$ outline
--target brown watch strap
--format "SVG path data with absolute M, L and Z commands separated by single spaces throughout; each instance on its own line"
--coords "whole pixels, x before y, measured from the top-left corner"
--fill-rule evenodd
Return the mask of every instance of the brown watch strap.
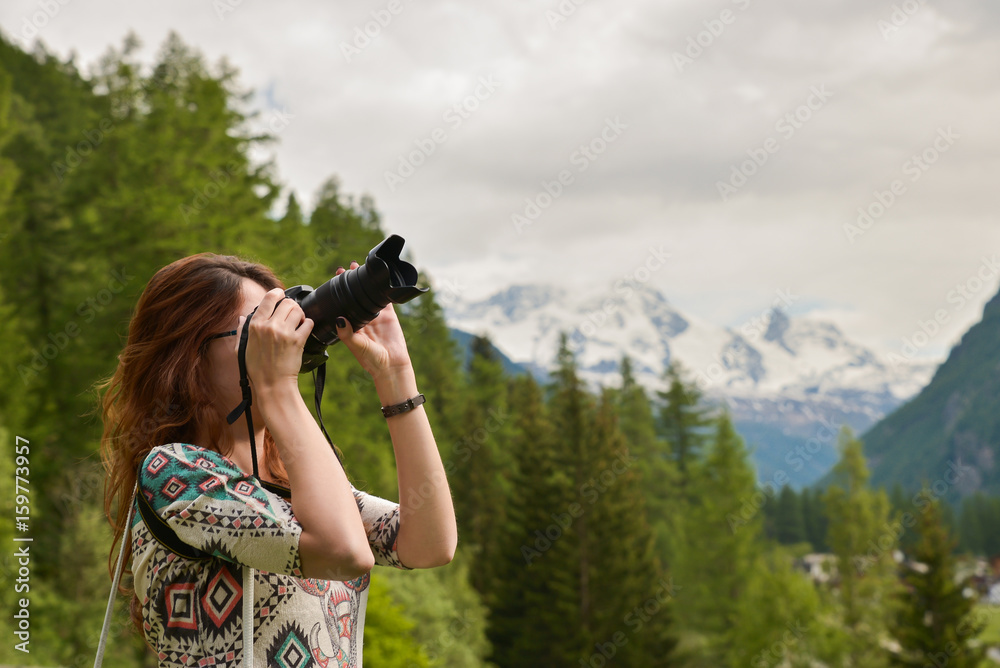
M 390 417 L 407 412 L 426 402 L 424 394 L 418 394 L 418 395 L 398 404 L 387 406 L 383 406 L 381 409 L 384 417 Z

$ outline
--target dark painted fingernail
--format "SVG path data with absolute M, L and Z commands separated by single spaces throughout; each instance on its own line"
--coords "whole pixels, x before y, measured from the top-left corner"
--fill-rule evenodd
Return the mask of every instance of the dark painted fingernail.
M 338 328 L 344 328 L 347 326 L 347 322 L 345 318 L 343 317 L 337 317 L 336 322 Z

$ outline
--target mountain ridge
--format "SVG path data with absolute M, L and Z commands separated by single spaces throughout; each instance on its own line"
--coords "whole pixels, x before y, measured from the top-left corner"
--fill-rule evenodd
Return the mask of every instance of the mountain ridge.
M 846 423 L 857 431 L 865 430 L 917 392 L 931 376 L 932 365 L 922 362 L 888 365 L 869 349 L 850 340 L 835 324 L 806 316 L 790 316 L 780 302 L 737 328 L 716 325 L 675 308 L 662 293 L 644 284 L 617 282 L 610 288 L 579 295 L 558 287 L 530 284 L 513 285 L 476 301 L 453 300 L 444 311 L 450 327 L 476 334 L 484 334 L 513 361 L 539 376 L 553 365 L 560 332 L 566 332 L 582 377 L 591 387 L 618 385 L 620 358 L 628 353 L 638 381 L 650 390 L 662 389 L 662 370 L 677 360 L 709 400 L 728 403 L 738 430 L 753 449 L 759 477 L 765 479 L 792 466 L 795 451 L 815 435 L 822 422 Z M 787 472 L 798 487 L 816 481 L 837 459 L 834 444 L 824 445 L 807 467 Z
M 1000 413 L 996 409 L 1000 395 L 1000 291 L 984 305 L 982 318 L 964 334 L 935 372 L 926 387 L 862 435 L 870 465 L 873 484 L 887 486 L 898 482 L 911 491 L 923 481 L 939 487 L 934 492 L 953 501 L 978 491 L 1000 493 Z

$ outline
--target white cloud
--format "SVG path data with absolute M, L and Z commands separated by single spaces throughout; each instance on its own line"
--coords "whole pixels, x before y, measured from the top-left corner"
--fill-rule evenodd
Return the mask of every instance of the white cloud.
M 337 173 L 346 192 L 374 194 L 388 230 L 405 234 L 419 264 L 441 279 L 458 281 L 475 297 L 514 282 L 556 282 L 581 289 L 618 276 L 656 243 L 672 252 L 671 260 L 652 280 L 678 306 L 716 322 L 730 323 L 770 305 L 775 289 L 789 287 L 848 333 L 886 352 L 943 306 L 951 289 L 976 271 L 983 255 L 1000 249 L 995 176 L 1000 168 L 998 11 L 983 1 L 964 0 L 948 5 L 920 3 L 920 9 L 884 36 L 879 22 L 892 17 L 893 2 L 827 4 L 627 0 L 616 4 L 585 3 L 553 29 L 546 14 L 559 3 L 400 2 L 401 9 L 360 49 L 353 40 L 389 2 L 269 4 L 242 2 L 220 21 L 209 2 L 139 3 L 71 0 L 37 30 L 50 49 L 88 64 L 134 29 L 151 59 L 171 28 L 213 62 L 224 55 L 241 70 L 241 83 L 258 91 L 258 104 L 292 114 L 274 150 L 281 179 L 309 203 L 322 180 Z M 894 179 L 906 179 L 905 162 L 932 145 L 938 129 L 951 127 L 961 137 L 852 244 L 843 231 Z M 957 310 L 926 352 L 940 355 L 978 316 L 998 285 L 993 279 Z M 510 218 L 565 168 L 575 179 L 520 235 Z M 383 176 L 438 127 L 447 137 L 394 192 Z M 725 203 L 716 186 L 771 137 L 779 147 Z M 606 119 L 618 117 L 629 127 L 581 172 L 571 160 L 575 150 L 599 136 Z M 15 37 L 40 9 L 39 0 L 7 0 L 0 9 L 0 29 Z M 815 86 L 825 86 L 833 95 L 788 137 L 776 125 L 806 101 Z M 480 77 L 492 77 L 500 84 L 455 126 L 446 119 L 447 111 L 475 92 Z M 680 70 L 674 56 L 707 30 L 702 51 Z M 344 42 L 361 51 L 344 57 Z

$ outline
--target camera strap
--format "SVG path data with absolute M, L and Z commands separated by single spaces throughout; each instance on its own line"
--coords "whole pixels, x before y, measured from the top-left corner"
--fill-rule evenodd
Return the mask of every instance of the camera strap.
M 231 426 L 242 414 L 246 414 L 253 464 L 253 476 L 266 488 L 279 493 L 285 489 L 260 480 L 255 437 L 251 412 L 252 396 L 246 364 L 246 349 L 248 341 L 250 322 L 257 309 L 255 308 L 246 318 L 241 331 L 238 352 L 238 360 L 242 401 L 227 417 L 227 421 Z M 243 593 L 243 610 L 244 646 L 243 664 L 245 668 L 252 668 L 253 654 L 253 600 L 254 568 L 244 564 Z M 323 390 L 325 386 L 325 363 L 313 371 L 315 390 L 315 405 L 317 415 L 323 434 L 333 449 L 333 444 L 322 420 L 321 401 Z M 289 489 L 286 497 L 290 497 Z
M 321 401 L 325 386 L 326 374 L 326 363 L 325 361 L 312 371 L 315 390 L 314 396 L 316 413 L 322 432 L 336 455 L 336 450 L 332 441 L 324 425 L 321 408 Z
M 227 421 L 231 426 L 241 414 L 245 414 L 249 433 L 253 464 L 253 476 L 260 481 L 251 409 L 252 397 L 245 359 L 250 321 L 257 309 L 255 308 L 245 320 L 240 336 L 238 355 L 242 401 L 227 417 Z M 254 651 L 253 635 L 254 569 L 244 564 L 243 572 L 242 611 L 244 637 L 243 644 L 243 668 L 252 668 Z
M 257 309 L 256 306 L 245 320 L 241 331 L 238 352 L 238 361 L 240 376 L 240 383 L 242 394 L 242 400 L 227 417 L 227 422 L 231 425 L 238 419 L 240 415 L 245 413 L 249 434 L 252 456 L 254 477 L 260 480 L 258 465 L 254 432 L 251 413 L 252 395 L 246 365 L 246 348 L 248 340 L 249 326 L 251 320 Z
M 255 438 L 251 414 L 252 396 L 246 365 L 246 349 L 248 338 L 250 320 L 256 312 L 256 307 L 247 317 L 241 330 L 238 353 L 238 360 L 242 401 L 227 417 L 227 422 L 231 425 L 245 412 L 251 447 L 253 466 L 253 476 L 260 481 Z M 321 402 L 325 387 L 326 377 L 326 361 L 312 370 L 314 385 L 314 403 L 317 418 L 324 436 L 342 465 L 344 465 L 337 453 L 332 440 L 325 427 L 322 415 Z M 267 486 L 270 483 L 261 483 Z

